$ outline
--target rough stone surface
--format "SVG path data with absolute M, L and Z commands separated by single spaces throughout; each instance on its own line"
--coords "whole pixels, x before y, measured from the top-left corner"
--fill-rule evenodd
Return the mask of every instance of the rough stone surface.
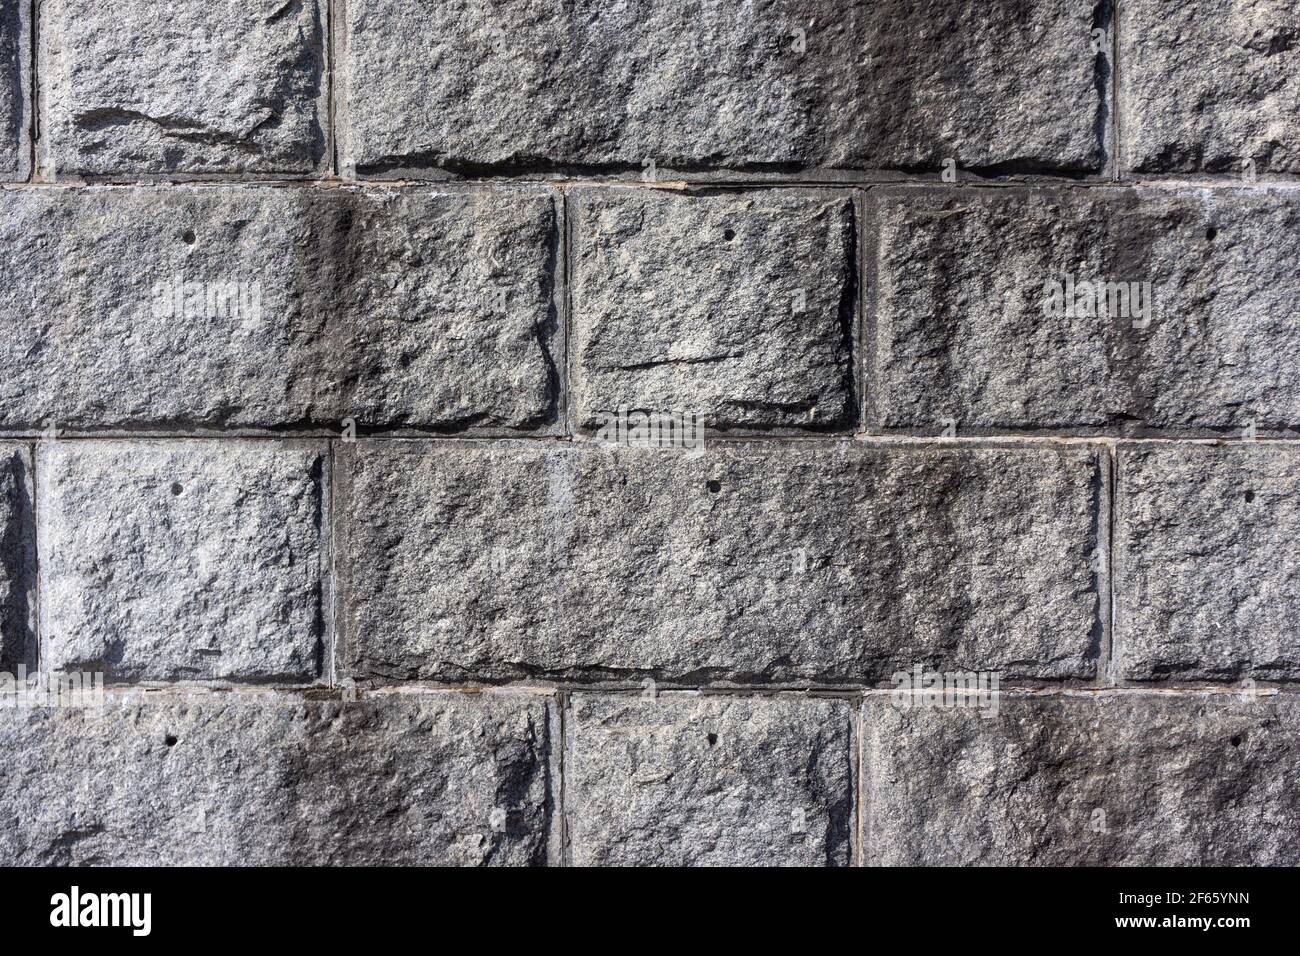
M 1108 69 L 1092 49 L 1093 0 L 969 0 L 919 5 L 910 0 L 767 0 L 739 5 L 664 0 L 628 5 L 589 0 L 557 5 L 526 0 L 346 0 L 338 79 L 343 99 L 340 160 L 345 172 L 437 167 L 455 173 L 591 167 L 641 171 L 646 159 L 677 170 L 724 169 L 788 172 L 803 168 L 924 168 L 936 173 L 946 158 L 966 167 L 1098 171 L 1103 161 L 1100 132 L 1105 126 Z
M 23 0 L 0 0 L 0 181 L 26 179 L 30 171 L 30 62 L 29 5 Z
M 0 442 L 0 672 L 15 674 L 20 664 L 34 674 L 37 663 L 35 633 L 35 538 L 32 525 L 33 515 L 30 452 L 28 446 Z
M 301 189 L 209 186 L 131 189 L 101 187 L 0 192 L 0 428 L 189 428 L 311 426 L 338 430 L 348 417 L 361 428 L 508 429 L 539 427 L 554 416 L 552 265 L 557 215 L 550 195 L 528 190 L 488 190 L 447 194 L 425 189 Z M 233 283 L 240 295 L 224 296 Z
M 1252 161 L 1254 173 L 1300 173 L 1300 9 L 1290 0 L 1123 0 L 1120 17 L 1122 153 L 1125 168 L 1145 173 L 1248 173 Z
M 579 424 L 593 426 L 598 413 L 624 408 L 701 414 L 709 428 L 819 427 L 852 426 L 853 397 L 852 342 L 857 323 L 853 202 L 842 195 L 777 190 L 739 195 L 679 195 L 641 189 L 581 191 L 574 199 L 572 306 L 574 318 L 574 398 Z
M 703 866 L 833 866 L 849 864 L 853 803 L 850 708 L 845 701 L 799 698 L 703 698 L 669 693 L 652 699 L 576 694 L 566 724 L 566 816 L 570 858 L 574 865 Z
M 347 666 L 360 677 L 497 680 L 540 675 L 581 679 L 613 675 L 691 680 L 880 680 L 918 661 L 1048 679 L 1093 677 L 1100 631 L 1095 562 L 1102 482 L 1097 451 L 1091 448 L 942 449 L 844 443 L 820 445 L 714 444 L 702 455 L 641 449 L 465 447 L 446 444 L 361 442 L 341 445 L 336 476 L 341 619 Z
M 539 864 L 545 862 L 550 799 L 548 706 L 543 698 L 520 695 L 391 695 L 345 703 L 246 693 L 186 698 L 111 694 L 105 708 L 0 709 L 0 749 L 6 756 L 0 772 L 0 865 L 402 865 Z
M 0 0 L 0 864 L 25 864 L 1300 864 L 1300 636 L 1300 169 L 1299 0 L 196 0 L 116 5 L 77 0 Z M 898 710 L 890 689 L 933 673 L 980 693 L 950 710 Z M 47 709 L 30 692 L 107 678 L 107 704 Z
M 876 328 L 867 393 L 875 408 L 869 417 L 880 428 L 939 432 L 945 418 L 957 419 L 959 430 L 1086 429 L 1094 432 L 1200 434 L 1241 430 L 1253 419 L 1258 429 L 1300 428 L 1300 368 L 1291 358 L 1300 348 L 1300 265 L 1291 251 L 1300 240 L 1300 200 L 1292 191 L 1227 189 L 1213 191 L 1091 188 L 989 190 L 924 188 L 887 190 L 868 201 L 869 253 L 875 264 L 868 279 Z M 1149 283 L 1155 309 L 1151 315 L 1091 315 L 1079 301 L 1080 282 Z M 1064 285 L 1068 276 L 1075 282 L 1075 316 L 1050 313 L 1047 283 Z
M 308 174 L 321 170 L 327 154 L 323 12 L 317 0 L 174 0 L 165 4 L 143 3 L 106 5 L 87 0 L 45 0 L 41 5 L 41 86 L 43 125 L 43 168 L 47 176 L 107 176 L 117 174 L 200 174 L 223 173 Z
M 1120 446 L 1116 538 L 1117 676 L 1134 680 L 1300 680 L 1300 638 L 1295 629 L 1300 606 L 1300 456 L 1293 447 L 1262 445 L 1211 446 L 1158 444 Z
M 182 678 L 313 680 L 319 673 L 323 650 L 322 576 L 324 563 L 323 462 L 320 447 L 304 444 L 162 442 L 54 442 L 41 445 L 38 462 L 42 645 L 48 667 L 70 671 L 105 671 L 110 679 L 168 680 Z
M 1294 758 L 1300 711 L 1294 698 L 1230 694 L 1180 695 L 1133 694 L 1027 698 L 1002 695 L 996 716 L 966 708 L 897 707 L 888 694 L 868 698 L 863 725 L 864 824 L 863 863 L 870 865 L 1296 865 L 1300 857 L 1293 826 L 1300 809 L 1300 770 Z

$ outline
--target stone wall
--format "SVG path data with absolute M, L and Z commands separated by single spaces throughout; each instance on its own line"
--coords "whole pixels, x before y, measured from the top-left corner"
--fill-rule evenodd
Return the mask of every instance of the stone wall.
M 637 0 L 172 0 L 168 3 L 0 0 L 0 864 L 1300 864 L 1300 635 L 1300 11 L 1291 0 Z

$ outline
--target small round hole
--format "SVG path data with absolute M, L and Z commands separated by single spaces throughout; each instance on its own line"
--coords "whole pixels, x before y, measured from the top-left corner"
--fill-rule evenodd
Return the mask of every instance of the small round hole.
M 1246 502 L 1253 502 L 1255 499 L 1255 492 L 1252 490 L 1247 490 L 1244 495 Z
M 715 494 L 721 492 L 721 482 L 714 480 L 710 480 L 707 484 L 708 491 Z
M 707 733 L 707 739 L 709 746 L 715 746 L 717 743 L 718 737 L 716 733 Z
M 171 493 L 175 496 L 181 495 L 184 489 L 182 485 L 178 482 L 171 484 Z
M 169 734 L 165 735 L 165 743 L 167 747 L 171 747 L 175 746 L 178 742 L 178 738 L 176 736 Z
M 1242 742 L 1242 737 L 1239 735 L 1234 735 L 1230 740 L 1231 745 L 1235 748 L 1240 746 Z
M 196 233 L 191 229 L 187 229 L 183 231 L 181 238 L 187 245 L 193 245 L 196 241 Z
M 730 228 L 726 228 L 723 233 L 724 239 L 727 241 L 731 241 L 735 238 L 735 234 L 734 230 Z
M 1205 237 L 1207 241 L 1214 241 L 1218 233 L 1217 227 L 1211 226 L 1205 230 Z

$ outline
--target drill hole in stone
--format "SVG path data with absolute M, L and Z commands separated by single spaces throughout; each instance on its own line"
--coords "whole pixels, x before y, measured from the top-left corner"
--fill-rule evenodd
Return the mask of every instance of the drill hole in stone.
M 186 245 L 193 245 L 196 241 L 196 233 L 191 229 L 187 229 L 183 231 L 181 238 Z
M 710 747 L 715 746 L 717 743 L 718 737 L 716 733 L 708 733 L 707 736 L 707 740 Z
M 1217 227 L 1211 226 L 1205 230 L 1205 237 L 1207 241 L 1214 241 L 1218 233 Z
M 174 496 L 178 496 L 182 494 L 184 490 L 182 484 L 178 482 L 174 482 L 171 486 L 171 492 Z
M 707 488 L 709 492 L 715 494 L 721 492 L 721 482 L 716 480 L 710 480 L 707 484 Z
M 1235 748 L 1240 746 L 1242 742 L 1242 737 L 1239 735 L 1234 735 L 1230 740 L 1231 746 Z
M 175 735 L 167 734 L 164 739 L 167 747 L 174 747 L 178 743 L 178 739 Z
M 735 234 L 734 230 L 730 228 L 726 228 L 723 233 L 724 239 L 729 242 L 735 238 Z
M 1255 501 L 1255 492 L 1252 490 L 1247 490 L 1244 496 L 1247 503 Z

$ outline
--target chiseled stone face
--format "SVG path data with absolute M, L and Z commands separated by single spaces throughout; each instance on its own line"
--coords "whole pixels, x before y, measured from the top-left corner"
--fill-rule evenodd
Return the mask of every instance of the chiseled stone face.
M 640 189 L 587 189 L 571 200 L 575 220 L 572 287 L 576 418 L 581 426 L 594 427 L 602 414 L 623 408 L 686 413 L 702 417 L 706 428 L 851 428 L 854 409 L 852 343 L 856 328 L 855 227 L 852 201 L 845 194 L 777 189 L 737 195 L 680 194 Z
M 1290 0 L 1123 0 L 1120 15 L 1122 158 L 1126 169 L 1142 173 L 1235 173 L 1245 177 L 1267 173 L 1300 174 L 1300 9 Z
M 941 433 L 945 419 L 955 420 L 958 432 L 1069 431 L 1187 435 L 1238 433 L 1252 420 L 1260 430 L 1300 429 L 1300 369 L 1291 357 L 1300 347 L 1300 266 L 1292 252 L 1300 238 L 1300 202 L 1292 190 L 1105 188 L 972 189 L 951 186 L 873 190 L 867 200 L 870 313 L 875 324 L 874 345 L 868 345 L 869 418 L 882 428 Z
M 318 701 L 281 694 L 162 695 L 109 693 L 103 707 L 0 709 L 0 746 L 6 761 L 0 780 L 0 803 L 17 825 L 0 828 L 0 863 L 7 865 L 539 865 L 547 859 L 551 779 L 548 705 L 544 697 L 519 694 L 459 694 L 381 695 L 352 702 Z
M 1111 693 L 1034 697 L 1003 694 L 996 712 L 966 708 L 903 707 L 888 693 L 870 695 L 863 713 L 864 863 L 868 865 L 1295 865 L 1300 859 L 1293 833 L 1300 792 L 1300 772 L 1293 758 L 1300 715 L 1293 697 L 1233 693 L 1183 694 Z
M 35 539 L 33 522 L 33 495 L 30 447 L 19 443 L 0 443 L 0 671 L 16 676 L 21 666 L 34 675 L 37 665 L 35 631 Z
M 819 0 L 813 3 L 770 0 L 741 4 L 672 0 L 626 5 L 587 0 L 564 4 L 517 0 L 347 0 L 338 74 L 341 96 L 341 165 L 365 173 L 434 168 L 465 174 L 596 167 L 644 173 L 651 163 L 676 169 L 787 173 L 809 168 L 939 170 L 947 158 L 964 167 L 1092 171 L 1101 169 L 1107 68 L 1093 47 L 1094 11 L 1092 0 L 968 0 L 920 5 L 907 0 Z
M 0 182 L 25 179 L 30 171 L 31 88 L 29 4 L 21 0 L 0 0 Z
M 50 670 L 105 672 L 110 680 L 226 679 L 310 681 L 321 675 L 324 643 L 321 583 L 324 565 L 323 447 L 312 444 L 86 441 L 43 443 L 39 453 L 42 644 Z
M 1300 449 L 1288 445 L 1245 443 L 1224 446 L 1145 444 L 1120 445 L 1115 538 L 1117 603 L 1116 662 L 1118 677 L 1131 680 L 1234 681 L 1239 680 L 1300 681 L 1300 637 L 1295 628 L 1300 599 Z
M 573 698 L 566 725 L 566 816 L 571 858 L 574 865 L 819 866 L 847 865 L 851 856 L 849 840 L 853 810 L 851 709 L 845 701 L 787 697 L 718 698 L 671 694 L 648 698 L 578 694 Z
M 103 5 L 89 0 L 47 0 L 41 4 L 40 63 L 44 125 L 42 160 L 46 175 L 68 177 L 144 174 L 256 174 L 303 175 L 322 172 L 327 158 L 328 107 L 326 98 L 324 12 L 319 0 L 172 0 L 165 4 L 144 3 Z
M 967 449 L 841 444 L 716 443 L 701 453 L 650 450 L 357 442 L 339 446 L 336 505 L 340 620 L 346 667 L 357 676 L 381 679 L 489 680 L 541 676 L 585 680 L 607 676 L 686 680 L 871 682 L 919 662 L 1046 679 L 1094 677 L 1100 628 L 1096 574 L 1102 483 L 1097 450 L 1082 446 Z
M 0 0 L 0 865 L 783 865 L 1300 865 L 1300 361 L 1300 0 L 181 0 L 113 5 L 82 0 Z
M 349 418 L 361 429 L 516 430 L 541 428 L 555 418 L 553 267 L 557 226 L 554 199 L 539 190 L 315 189 L 209 186 L 43 189 L 0 194 L 0 427 L 38 429 L 144 428 L 173 433 L 199 429 L 311 427 L 340 431 Z

